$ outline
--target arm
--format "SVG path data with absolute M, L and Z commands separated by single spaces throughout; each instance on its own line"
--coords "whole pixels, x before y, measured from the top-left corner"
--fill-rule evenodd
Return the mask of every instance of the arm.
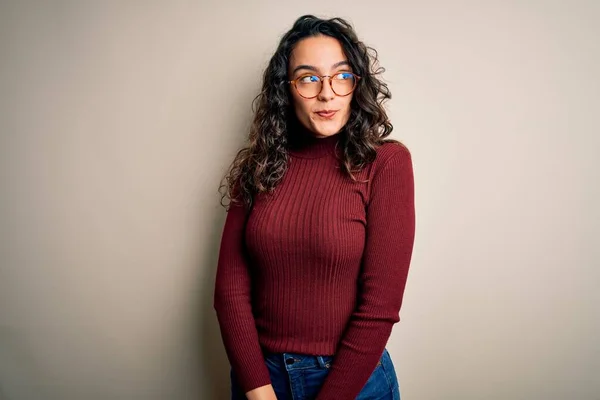
M 223 229 L 218 262 L 214 294 L 214 306 L 217 316 L 223 341 L 229 361 L 239 380 L 239 384 L 245 392 L 267 385 L 271 386 L 270 376 L 260 346 L 251 305 L 251 278 L 245 248 L 244 234 L 247 215 L 247 209 L 242 203 L 231 203 Z M 257 392 L 265 392 L 266 388 Z
M 404 147 L 388 159 L 380 169 L 374 173 L 367 213 L 366 241 L 359 284 L 359 300 L 337 349 L 331 369 L 318 395 L 317 400 L 353 400 L 359 394 L 374 370 L 382 354 L 391 333 L 393 324 L 399 321 L 399 314 L 411 258 L 414 240 L 415 223 L 413 170 L 410 153 Z

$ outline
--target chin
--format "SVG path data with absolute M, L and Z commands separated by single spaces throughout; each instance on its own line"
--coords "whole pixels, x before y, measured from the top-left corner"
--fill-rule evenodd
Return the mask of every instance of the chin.
M 337 124 L 334 125 L 336 126 L 314 126 L 312 130 L 318 135 L 323 136 L 330 136 L 339 133 L 342 127 Z

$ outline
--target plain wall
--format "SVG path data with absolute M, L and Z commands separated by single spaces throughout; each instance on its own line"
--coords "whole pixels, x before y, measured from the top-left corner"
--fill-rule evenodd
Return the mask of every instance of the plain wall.
M 416 180 L 417 236 L 403 307 L 388 346 L 397 370 L 403 399 L 433 400 L 446 399 L 600 399 L 600 290 L 600 243 L 599 190 L 600 106 L 599 3 L 595 1 L 380 1 L 376 2 L 184 1 L 10 1 L 0 3 L 0 399 L 7 400 L 227 399 L 229 369 L 211 302 L 219 242 L 226 211 L 219 206 L 218 183 L 239 147 L 243 145 L 251 115 L 250 103 L 259 90 L 262 71 L 282 35 L 302 13 L 344 17 L 353 23 L 363 41 L 377 48 L 393 98 L 388 106 L 396 137 L 412 150 Z

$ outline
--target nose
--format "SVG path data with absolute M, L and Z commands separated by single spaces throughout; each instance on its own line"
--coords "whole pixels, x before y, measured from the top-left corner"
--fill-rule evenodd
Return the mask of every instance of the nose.
M 331 100 L 335 98 L 335 94 L 332 89 L 331 84 L 331 77 L 327 76 L 323 77 L 321 90 L 318 96 L 318 99 L 322 101 L 327 101 Z

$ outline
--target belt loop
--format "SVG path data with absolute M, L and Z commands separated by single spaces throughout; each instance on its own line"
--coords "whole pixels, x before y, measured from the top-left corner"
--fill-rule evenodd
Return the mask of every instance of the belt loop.
M 319 355 L 317 358 L 319 365 L 322 368 L 329 368 L 329 366 L 324 362 L 323 357 Z

